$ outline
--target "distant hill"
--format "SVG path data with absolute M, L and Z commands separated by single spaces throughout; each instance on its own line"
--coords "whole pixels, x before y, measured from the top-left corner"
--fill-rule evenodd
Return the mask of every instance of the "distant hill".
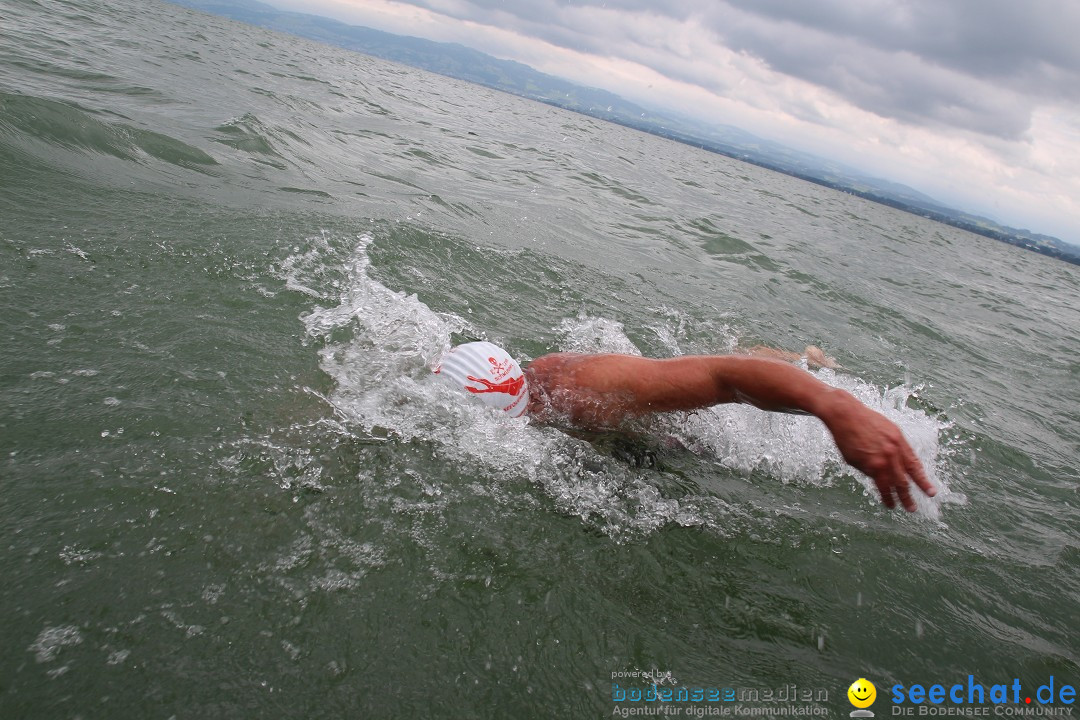
M 486 86 L 606 119 L 633 116 L 667 120 L 608 91 L 584 87 L 538 71 L 521 63 L 499 59 L 456 43 L 441 43 L 414 37 L 397 35 L 309 14 L 281 11 L 256 0 L 171 0 L 178 4 L 260 26 L 292 34 Z
M 1008 243 L 1080 265 L 1080 248 L 1054 237 L 1003 226 L 987 218 L 953 209 L 907 186 L 866 175 L 844 165 L 768 141 L 732 126 L 716 125 L 641 107 L 605 90 L 585 87 L 537 71 L 523 64 L 494 57 L 459 44 L 437 42 L 350 25 L 320 16 L 279 10 L 256 0 L 171 0 L 177 4 L 375 56 L 529 98 L 695 146 L 871 200 Z

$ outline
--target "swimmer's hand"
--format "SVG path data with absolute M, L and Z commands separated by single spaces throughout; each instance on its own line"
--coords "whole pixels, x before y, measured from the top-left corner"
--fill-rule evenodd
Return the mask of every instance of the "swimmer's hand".
M 880 493 L 883 504 L 892 510 L 898 501 L 909 512 L 915 511 L 916 507 L 911 488 L 912 481 L 929 497 L 936 495 L 938 489 L 927 479 L 923 467 L 898 427 L 884 416 L 862 404 L 846 391 L 831 390 L 815 412 L 831 432 L 838 448 L 847 462 L 873 479 Z

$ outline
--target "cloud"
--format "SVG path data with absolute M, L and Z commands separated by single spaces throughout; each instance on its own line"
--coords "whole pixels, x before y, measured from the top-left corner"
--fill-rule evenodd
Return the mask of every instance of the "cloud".
M 713 11 L 715 27 L 727 46 L 752 54 L 780 72 L 831 89 L 843 99 L 871 112 L 912 124 L 963 129 L 1016 140 L 1028 130 L 1034 109 L 1048 100 L 1080 101 L 1080 46 L 1062 28 L 1080 26 L 1080 5 L 1069 1 L 1020 4 L 990 0 L 947 2 L 857 2 L 853 0 L 829 0 L 812 4 L 774 0 L 730 0 L 717 8 L 738 8 L 737 12 Z
M 499 0 L 415 0 L 414 4 L 449 18 L 506 29 L 565 49 L 638 62 L 679 81 L 692 82 L 717 92 L 725 89 L 709 76 L 708 56 L 718 47 L 755 58 L 772 70 L 831 91 L 847 102 L 878 115 L 914 125 L 956 128 L 1016 140 L 1029 129 L 1034 110 L 1048 100 L 1080 101 L 1080 44 L 1072 37 L 1080 22 L 1080 4 L 1072 0 L 1037 0 L 1023 4 L 1008 0 L 961 0 L 945 3 L 935 0 L 752 0 L 621 0 L 503 2 Z
M 1072 0 L 951 0 L 496 0 L 270 0 L 384 30 L 461 43 L 584 84 L 605 88 L 642 104 L 669 108 L 720 124 L 728 124 L 904 182 L 966 208 L 994 214 L 1003 220 L 1080 238 L 1080 144 L 1074 118 L 1080 115 L 1080 47 L 1071 37 L 1080 25 L 1080 4 Z

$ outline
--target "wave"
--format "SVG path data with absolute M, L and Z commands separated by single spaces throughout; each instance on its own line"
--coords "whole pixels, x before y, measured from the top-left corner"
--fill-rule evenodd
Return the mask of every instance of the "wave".
M 63 102 L 24 95 L 0 93 L 0 142 L 9 149 L 32 155 L 41 154 L 40 150 L 61 149 L 107 155 L 127 161 L 148 164 L 151 158 L 173 165 L 207 174 L 210 167 L 218 165 L 218 161 L 202 150 L 167 135 L 121 123 L 110 123 L 97 118 L 95 113 L 72 102 Z

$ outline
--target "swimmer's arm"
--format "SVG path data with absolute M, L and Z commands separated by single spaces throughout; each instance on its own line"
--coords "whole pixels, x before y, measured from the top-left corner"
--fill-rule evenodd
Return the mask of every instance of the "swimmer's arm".
M 654 410 L 690 410 L 714 404 L 745 402 L 767 411 L 803 412 L 815 415 L 826 424 L 846 462 L 873 479 L 886 506 L 892 508 L 899 502 L 908 512 L 916 509 L 911 490 L 911 481 L 930 497 L 936 494 L 936 489 L 928 480 L 921 464 L 898 427 L 882 415 L 864 405 L 848 392 L 829 386 L 805 371 L 780 361 L 743 356 L 701 356 L 649 361 L 637 365 L 633 383 L 636 398 Z
M 687 356 L 662 360 L 616 356 L 608 356 L 618 369 L 618 381 L 629 386 L 640 411 L 690 410 L 713 405 L 736 402 L 750 404 L 767 411 L 812 414 L 824 420 L 831 413 L 837 411 L 837 393 L 854 401 L 853 396 L 824 383 L 805 371 L 779 360 L 738 355 L 718 356 Z M 604 355 L 596 359 L 598 369 L 604 367 Z

